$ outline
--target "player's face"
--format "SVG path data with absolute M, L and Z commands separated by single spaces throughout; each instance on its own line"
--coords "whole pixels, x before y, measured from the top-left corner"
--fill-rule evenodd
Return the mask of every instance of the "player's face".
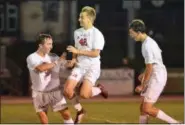
M 89 17 L 86 12 L 82 12 L 81 14 L 80 12 L 79 18 L 79 22 L 81 27 L 85 27 L 89 25 L 89 23 L 92 23 Z
M 43 52 L 46 53 L 50 53 L 51 50 L 53 46 L 53 40 L 50 38 L 46 38 L 44 44 L 41 44 L 40 46 Z
M 140 33 L 136 32 L 132 29 L 129 29 L 129 36 L 136 41 L 140 41 Z

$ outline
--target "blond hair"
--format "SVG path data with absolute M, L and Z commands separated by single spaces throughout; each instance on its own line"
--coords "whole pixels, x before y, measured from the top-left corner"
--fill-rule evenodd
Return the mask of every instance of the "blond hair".
M 96 18 L 96 12 L 94 8 L 89 6 L 86 6 L 82 8 L 81 13 L 84 12 L 86 12 L 89 17 L 90 15 L 90 17 L 92 20 L 93 23 Z

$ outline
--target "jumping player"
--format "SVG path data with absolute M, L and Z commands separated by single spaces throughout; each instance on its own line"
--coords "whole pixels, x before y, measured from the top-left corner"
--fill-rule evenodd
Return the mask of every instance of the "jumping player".
M 80 97 L 86 99 L 94 96 L 99 94 L 103 94 L 107 98 L 108 94 L 100 84 L 98 87 L 95 87 L 95 84 L 100 75 L 100 53 L 103 49 L 104 45 L 104 38 L 102 34 L 98 29 L 93 26 L 96 17 L 96 13 L 94 9 L 94 8 L 87 6 L 83 8 L 82 8 L 79 19 L 80 25 L 82 28 L 75 30 L 74 34 L 75 46 L 76 47 L 70 46 L 68 46 L 67 49 L 68 51 L 73 53 L 73 58 L 71 62 L 71 64 L 77 63 L 76 64 L 70 75 L 67 80 L 64 87 L 64 94 L 70 99 L 74 98 L 74 90 L 79 82 L 80 81 L 84 82 L 83 83 L 80 90 Z

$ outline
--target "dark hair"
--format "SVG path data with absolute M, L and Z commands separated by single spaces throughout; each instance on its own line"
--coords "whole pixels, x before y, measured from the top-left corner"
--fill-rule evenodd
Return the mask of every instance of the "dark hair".
M 44 44 L 44 40 L 48 38 L 52 39 L 50 38 L 52 38 L 51 35 L 47 34 L 39 34 L 39 35 L 36 40 L 36 44 L 39 45 L 40 44 Z
M 139 32 L 144 33 L 146 32 L 146 27 L 143 21 L 139 19 L 136 19 L 132 21 L 129 26 L 129 29 L 133 29 L 135 32 Z

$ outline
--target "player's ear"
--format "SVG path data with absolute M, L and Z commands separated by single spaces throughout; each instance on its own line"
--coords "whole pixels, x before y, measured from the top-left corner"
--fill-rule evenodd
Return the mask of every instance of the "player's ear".
M 39 44 L 39 48 L 42 48 L 42 44 Z

